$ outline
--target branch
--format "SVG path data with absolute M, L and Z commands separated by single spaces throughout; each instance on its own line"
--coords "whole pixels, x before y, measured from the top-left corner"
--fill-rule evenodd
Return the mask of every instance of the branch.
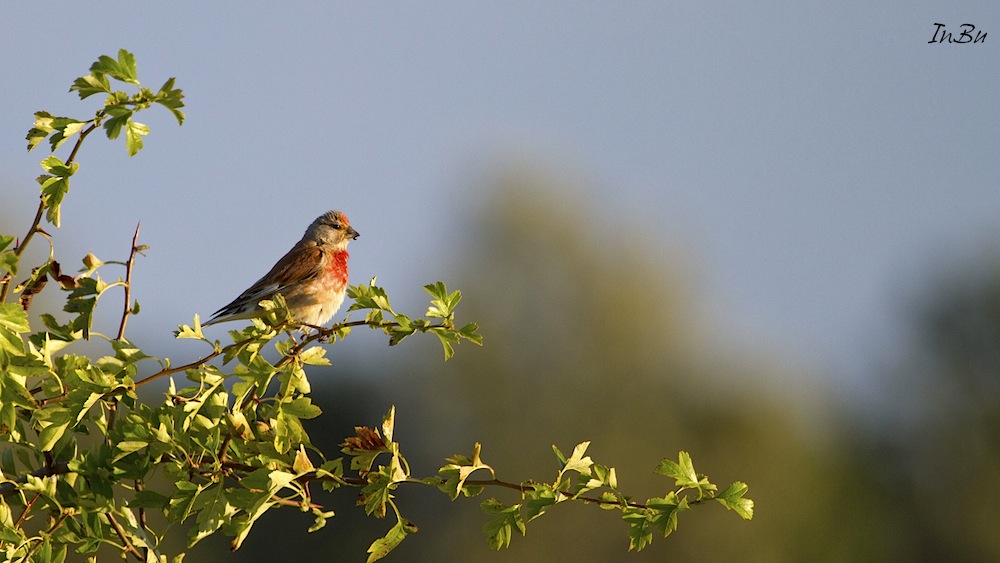
M 92 124 L 87 128 L 81 131 L 78 139 L 65 163 L 68 166 L 74 161 L 78 152 L 82 145 L 84 139 L 94 130 L 98 127 L 100 122 L 106 114 L 104 110 L 99 110 Z
M 124 544 L 124 547 L 126 551 L 134 556 L 140 561 L 144 561 L 146 560 L 142 553 L 136 548 L 128 538 L 124 529 L 117 521 L 112 513 L 108 512 L 105 515 L 110 524 Z
M 305 339 L 294 346 L 286 356 L 275 365 L 276 369 L 288 364 L 294 356 L 303 351 L 308 344 L 319 341 L 327 341 L 340 328 L 360 326 L 369 326 L 373 328 L 383 328 L 399 326 L 399 323 L 390 321 L 371 321 L 361 320 L 335 324 L 329 328 L 301 323 L 296 325 L 316 329 L 316 333 L 308 335 Z M 217 349 L 203 357 L 181 366 L 165 368 L 135 383 L 136 387 L 146 384 L 160 378 L 202 366 L 213 359 L 235 348 L 246 344 L 257 339 L 252 337 L 232 343 L 222 348 Z M 438 328 L 448 328 L 445 324 L 428 325 L 425 329 Z M 272 328 L 281 330 L 286 323 L 280 323 Z
M 50 527 L 46 533 L 47 536 L 51 536 L 63 523 L 71 514 L 68 512 L 62 512 L 57 520 Z M 33 545 L 24 558 L 25 561 L 33 561 L 32 557 L 37 550 L 42 546 L 44 542 L 38 541 Z
M 137 225 L 133 239 L 130 254 L 126 264 L 126 273 L 124 289 L 124 304 L 122 316 L 118 333 L 116 339 L 119 340 L 123 339 L 128 318 L 132 312 L 131 305 L 131 278 L 133 266 L 136 254 L 141 250 L 137 245 L 137 241 L 140 225 Z
M 617 500 L 611 500 L 588 496 L 575 495 L 569 491 L 555 490 L 554 492 L 575 500 L 602 505 L 625 506 L 640 509 L 648 508 L 647 504 L 631 501 L 621 502 Z M 469 486 L 500 487 L 515 490 L 522 493 L 536 490 L 535 486 L 528 484 L 507 482 L 497 479 L 480 480 L 468 479 L 464 483 Z M 304 483 L 311 481 L 325 481 L 340 482 L 352 486 L 363 487 L 369 484 L 368 480 L 362 477 L 340 477 L 320 476 L 313 474 L 300 476 L 297 481 Z M 259 468 L 238 464 L 226 463 L 225 466 L 249 472 Z M 407 479 L 399 483 L 420 484 L 425 485 L 429 484 L 429 480 L 415 479 Z M 691 505 L 705 502 L 712 499 L 707 497 L 687 501 Z M 441 483 L 446 482 L 442 478 Z
M 21 515 L 17 521 L 14 525 L 15 528 L 21 528 L 21 527 L 27 519 L 28 515 L 34 504 L 38 499 L 41 495 L 41 493 L 36 493 L 29 502 L 26 503 L 24 510 Z
M 587 496 L 579 496 L 567 491 L 557 490 L 555 492 L 575 500 L 602 505 L 625 506 L 633 508 L 644 509 L 648 508 L 646 504 L 631 501 L 621 502 L 617 500 L 611 500 Z M 470 479 L 465 481 L 465 485 L 478 486 L 496 486 L 516 490 L 522 493 L 536 490 L 536 486 L 507 482 L 496 479 L 484 480 L 476 480 Z M 710 499 L 707 496 L 702 499 L 689 500 L 687 504 L 698 504 Z

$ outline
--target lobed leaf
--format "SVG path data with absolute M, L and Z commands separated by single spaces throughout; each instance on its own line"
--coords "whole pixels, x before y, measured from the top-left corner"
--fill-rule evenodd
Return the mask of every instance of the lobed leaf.
M 124 49 L 119 49 L 117 60 L 105 55 L 100 56 L 98 60 L 89 68 L 93 76 L 107 75 L 120 81 L 135 85 L 140 85 L 137 77 L 136 64 L 135 59 L 133 54 Z
M 480 505 L 483 511 L 494 518 L 483 525 L 483 532 L 486 536 L 490 549 L 497 550 L 508 547 L 515 531 L 519 532 L 523 536 L 526 530 L 525 523 L 520 511 L 520 504 L 506 505 L 492 497 Z
M 743 497 L 748 491 L 748 487 L 745 483 L 739 482 L 734 482 L 717 496 L 716 500 L 728 509 L 732 510 L 741 516 L 744 520 L 749 520 L 753 518 L 754 503 L 751 499 Z
M 102 74 L 83 76 L 75 79 L 71 87 L 70 91 L 77 91 L 80 98 L 85 99 L 90 96 L 101 93 L 111 93 L 110 81 Z
M 367 551 L 370 555 L 367 559 L 367 563 L 372 563 L 383 558 L 399 545 L 406 537 L 417 532 L 418 528 L 409 521 L 403 518 L 399 518 L 396 524 L 387 532 L 385 536 L 374 541 L 369 547 Z
M 179 110 L 184 106 L 182 90 L 174 88 L 175 78 L 171 77 L 164 84 L 156 94 L 155 98 L 155 102 L 167 108 L 174 116 L 177 120 L 179 125 L 183 125 L 185 118 L 185 113 Z
M 133 156 L 139 152 L 143 147 L 142 137 L 149 134 L 149 129 L 147 125 L 129 120 L 126 124 L 126 145 L 128 156 Z

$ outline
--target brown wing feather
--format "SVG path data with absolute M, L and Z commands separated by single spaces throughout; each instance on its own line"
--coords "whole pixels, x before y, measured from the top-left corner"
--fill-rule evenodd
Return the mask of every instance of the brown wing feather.
M 264 291 L 270 296 L 287 286 L 315 277 L 322 272 L 322 249 L 313 243 L 304 243 L 300 242 L 287 252 L 272 268 L 269 272 L 243 293 L 241 297 Z
M 255 306 L 260 300 L 269 299 L 290 285 L 315 277 L 322 272 L 323 250 L 314 243 L 300 241 L 275 264 L 270 271 L 230 303 L 218 310 L 210 321 L 206 325 L 231 318 L 238 318 L 248 314 L 241 309 Z

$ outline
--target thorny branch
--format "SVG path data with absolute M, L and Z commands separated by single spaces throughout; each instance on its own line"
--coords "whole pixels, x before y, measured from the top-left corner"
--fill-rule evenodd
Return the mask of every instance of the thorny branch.
M 137 242 L 140 226 L 138 223 L 132 241 L 132 245 L 129 257 L 126 263 L 126 275 L 124 285 L 124 304 L 122 316 L 116 339 L 119 340 L 123 339 L 128 318 L 133 311 L 131 293 L 132 285 L 131 280 L 133 267 L 136 255 L 142 252 L 146 247 L 137 245 Z

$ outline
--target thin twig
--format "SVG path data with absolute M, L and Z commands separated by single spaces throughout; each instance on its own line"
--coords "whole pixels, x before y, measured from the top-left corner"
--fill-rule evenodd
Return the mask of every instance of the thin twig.
M 190 369 L 199 367 L 218 356 L 224 353 L 228 347 L 218 350 L 200 359 L 181 366 L 166 368 L 147 377 L 135 383 L 136 387 L 140 386 L 160 378 Z
M 124 544 L 125 550 L 141 561 L 145 561 L 143 555 L 132 543 L 128 538 L 124 529 L 117 521 L 112 513 L 108 512 L 105 515 L 110 524 Z
M 464 482 L 467 486 L 500 487 L 515 490 L 522 493 L 530 492 L 536 490 L 535 485 L 509 482 L 496 479 L 480 480 L 469 479 Z M 644 509 L 648 508 L 646 504 L 630 501 L 624 503 L 620 501 L 588 496 L 579 496 L 567 491 L 558 490 L 554 492 L 579 501 L 603 505 L 626 506 L 632 508 Z M 365 486 L 369 484 L 367 479 L 360 477 L 335 477 L 325 476 L 319 477 L 314 474 L 301 476 L 296 480 L 305 482 L 312 481 L 331 481 L 340 482 L 353 486 Z M 427 484 L 426 480 L 412 479 L 400 482 L 414 484 Z M 712 499 L 706 496 L 702 499 L 690 500 L 688 504 L 698 504 Z
M 302 506 L 302 503 L 291 499 L 286 499 L 278 496 L 276 494 L 271 496 L 271 500 L 277 504 L 285 506 L 300 507 Z M 322 510 L 323 506 L 322 505 L 310 502 L 308 506 L 311 508 L 316 509 Z
M 65 163 L 68 166 L 74 161 L 77 154 L 82 145 L 83 139 L 99 126 L 100 120 L 104 118 L 105 112 L 101 109 L 97 114 L 91 125 L 82 131 L 69 156 Z
M 36 493 L 32 499 L 26 504 L 23 512 L 14 525 L 14 528 L 21 528 L 21 527 L 27 519 L 28 513 L 32 508 L 34 504 L 41 495 L 41 493 Z
M 228 449 L 232 441 L 232 433 L 227 433 L 220 447 L 218 457 L 220 464 L 225 464 L 228 460 Z
M 62 512 L 59 517 L 47 531 L 45 534 L 49 536 L 56 531 L 71 514 L 68 512 Z M 25 556 L 24 561 L 31 561 L 33 555 L 44 542 L 42 541 L 37 541 L 32 547 Z
M 107 407 L 108 411 L 106 417 L 106 426 L 108 433 L 105 439 L 106 444 L 110 446 L 114 445 L 112 441 L 112 430 L 114 426 L 117 414 L 118 400 L 116 397 L 115 399 L 107 403 Z
M 131 281 L 132 273 L 135 257 L 139 250 L 137 243 L 138 233 L 139 235 L 140 224 L 137 225 L 132 242 L 130 254 L 126 264 L 126 272 L 124 288 L 124 306 L 120 325 L 116 339 L 121 341 L 124 337 L 127 322 L 129 317 L 132 312 L 131 303 L 131 292 L 132 286 Z
M 138 507 L 138 520 L 140 527 L 146 530 L 149 530 L 146 517 L 145 511 L 143 507 Z M 140 492 L 144 490 L 144 485 L 142 479 L 136 479 L 134 482 L 136 492 Z M 144 548 L 145 552 L 149 548 Z

